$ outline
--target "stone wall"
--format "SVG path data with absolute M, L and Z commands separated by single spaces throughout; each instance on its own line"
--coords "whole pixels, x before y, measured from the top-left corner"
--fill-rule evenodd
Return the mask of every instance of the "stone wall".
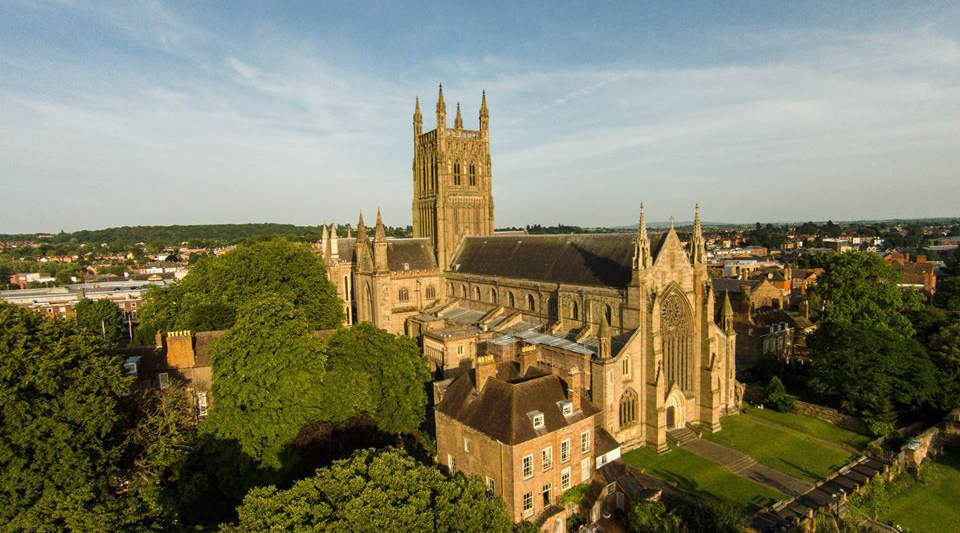
M 841 413 L 834 409 L 797 400 L 795 403 L 795 408 L 797 412 L 823 420 L 835 426 L 865 435 L 871 434 L 865 424 L 860 420 L 852 416 Z

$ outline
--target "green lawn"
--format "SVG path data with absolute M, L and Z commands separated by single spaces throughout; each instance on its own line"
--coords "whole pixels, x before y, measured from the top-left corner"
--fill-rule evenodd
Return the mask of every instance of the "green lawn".
M 773 422 L 810 435 L 834 442 L 840 443 L 858 449 L 864 449 L 871 439 L 870 437 L 837 427 L 829 423 L 814 417 L 796 413 L 783 413 L 768 409 L 758 409 L 752 406 L 747 406 L 746 411 L 749 415 L 761 417 Z
M 659 454 L 648 448 L 641 448 L 630 451 L 623 456 L 623 460 L 632 467 L 668 481 L 685 490 L 712 495 L 717 498 L 731 503 L 747 516 L 778 500 L 785 499 L 785 495 L 733 474 L 722 466 L 682 449 L 671 447 L 672 451 L 665 454 Z
M 738 415 L 722 418 L 722 431 L 715 433 L 703 432 L 704 438 L 740 451 L 749 455 L 760 463 L 795 477 L 813 482 L 823 478 L 852 460 L 856 455 L 835 448 L 827 447 L 811 437 L 794 433 L 764 423 L 749 416 Z
M 924 468 L 924 482 L 915 484 L 893 498 L 888 511 L 884 516 L 884 522 L 897 524 L 912 532 L 935 532 L 956 531 L 960 522 L 960 451 L 954 450 L 943 455 L 935 461 L 930 461 Z

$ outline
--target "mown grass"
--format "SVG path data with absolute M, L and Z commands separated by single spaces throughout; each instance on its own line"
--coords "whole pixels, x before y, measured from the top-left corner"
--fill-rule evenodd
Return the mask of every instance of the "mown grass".
M 752 457 L 758 462 L 792 476 L 814 482 L 827 476 L 855 458 L 856 454 L 826 446 L 811 436 L 794 433 L 765 423 L 748 416 L 726 416 L 721 422 L 723 429 L 717 433 L 704 432 L 704 438 L 740 451 Z
M 864 449 L 871 439 L 870 437 L 837 427 L 829 423 L 814 417 L 796 413 L 783 413 L 768 409 L 761 409 L 751 406 L 747 406 L 746 411 L 748 415 L 760 417 L 780 425 L 826 440 L 846 445 L 860 450 Z
M 928 460 L 920 480 L 893 498 L 887 511 L 882 518 L 884 522 L 897 524 L 909 531 L 922 532 L 936 532 L 957 531 L 960 527 L 960 451 L 953 450 L 934 460 Z
M 623 460 L 632 467 L 670 482 L 680 488 L 692 492 L 706 494 L 730 503 L 746 516 L 774 502 L 786 498 L 783 494 L 733 474 L 722 466 L 683 449 L 671 447 L 671 452 L 664 454 L 659 454 L 648 448 L 641 448 L 630 451 L 623 456 Z

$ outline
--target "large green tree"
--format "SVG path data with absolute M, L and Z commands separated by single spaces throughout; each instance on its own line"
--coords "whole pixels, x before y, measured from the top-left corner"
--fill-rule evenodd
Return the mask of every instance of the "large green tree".
M 288 446 L 305 424 L 323 418 L 322 404 L 318 392 L 324 385 L 326 355 L 323 341 L 315 335 L 302 310 L 281 295 L 268 295 L 247 303 L 240 310 L 235 324 L 214 344 L 211 354 L 213 361 L 213 395 L 217 403 L 200 429 L 222 440 L 235 440 L 243 452 L 265 468 L 280 469 L 285 465 Z
M 124 448 L 123 417 L 119 404 L 129 387 L 129 380 L 122 375 L 120 360 L 108 352 L 102 339 L 79 328 L 74 320 L 46 319 L 34 312 L 0 302 L 0 520 L 6 531 L 105 531 L 118 521 L 119 503 L 114 496 Z
M 113 303 L 107 299 L 93 300 L 84 298 L 73 307 L 79 326 L 90 333 L 101 336 L 110 343 L 117 344 L 127 332 L 124 323 L 124 313 Z
M 846 252 L 825 257 L 825 273 L 818 278 L 816 290 L 824 305 L 823 320 L 843 324 L 870 324 L 880 327 L 887 327 L 899 334 L 908 337 L 914 333 L 911 323 L 904 311 L 919 306 L 920 300 L 918 294 L 912 291 L 905 291 L 898 287 L 900 276 L 898 272 L 886 266 L 878 255 L 856 252 Z
M 167 330 L 186 329 L 197 331 L 227 329 L 234 324 L 239 308 L 248 302 L 259 299 L 269 294 L 278 294 L 301 310 L 311 329 L 336 328 L 343 320 L 342 306 L 333 284 L 328 280 L 324 264 L 306 245 L 294 243 L 282 238 L 265 238 L 243 244 L 220 257 L 203 257 L 191 266 L 189 273 L 177 284 L 148 291 L 139 317 L 153 327 Z
M 960 312 L 960 275 L 954 275 L 938 281 L 933 299 L 933 303 L 938 307 L 949 311 Z
M 810 345 L 817 354 L 814 360 L 810 384 L 816 390 L 836 399 L 844 410 L 862 416 L 870 423 L 894 424 L 897 411 L 914 410 L 933 403 L 937 393 L 936 369 L 920 342 L 881 325 L 861 322 L 851 325 L 829 321 L 823 323 L 815 336 L 810 339 Z M 888 431 L 890 426 L 876 426 Z
M 318 469 L 315 476 L 297 482 L 290 489 L 280 490 L 272 486 L 254 489 L 245 498 L 238 510 L 239 518 L 236 524 L 223 526 L 224 532 L 283 531 L 340 531 L 380 533 L 388 531 L 506 533 L 511 531 L 511 522 L 505 511 L 502 500 L 488 492 L 479 478 L 458 476 L 451 479 L 435 468 L 420 463 L 397 449 L 357 451 L 351 458 L 335 462 L 332 466 Z
M 960 321 L 954 321 L 944 327 L 931 338 L 929 346 L 930 355 L 937 369 L 941 407 L 946 410 L 954 409 L 960 407 Z
M 329 378 L 322 393 L 327 412 L 326 421 L 338 422 L 362 413 L 370 415 L 380 429 L 392 433 L 415 433 L 424 419 L 427 402 L 425 385 L 431 379 L 427 364 L 413 338 L 391 334 L 368 323 L 360 323 L 348 329 L 340 329 L 329 338 L 327 348 Z

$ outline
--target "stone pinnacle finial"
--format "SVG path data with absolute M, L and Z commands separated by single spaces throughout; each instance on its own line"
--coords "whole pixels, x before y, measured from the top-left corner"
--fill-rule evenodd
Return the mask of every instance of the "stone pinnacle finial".
M 360 212 L 357 231 L 357 242 L 367 241 L 367 236 L 363 216 L 361 211 Z
M 482 93 L 482 97 L 481 108 L 480 112 L 482 117 L 487 116 L 489 112 L 485 95 L 485 90 L 483 90 Z
M 445 113 L 446 111 L 442 88 L 442 82 L 439 86 L 439 91 L 437 105 L 437 113 Z
M 385 230 L 382 219 L 380 209 L 378 206 L 376 224 L 375 229 L 375 233 L 374 242 L 386 242 Z
M 457 102 L 457 105 L 455 121 L 455 128 L 458 129 L 462 129 L 463 127 L 463 122 L 461 114 L 460 104 L 461 103 Z

